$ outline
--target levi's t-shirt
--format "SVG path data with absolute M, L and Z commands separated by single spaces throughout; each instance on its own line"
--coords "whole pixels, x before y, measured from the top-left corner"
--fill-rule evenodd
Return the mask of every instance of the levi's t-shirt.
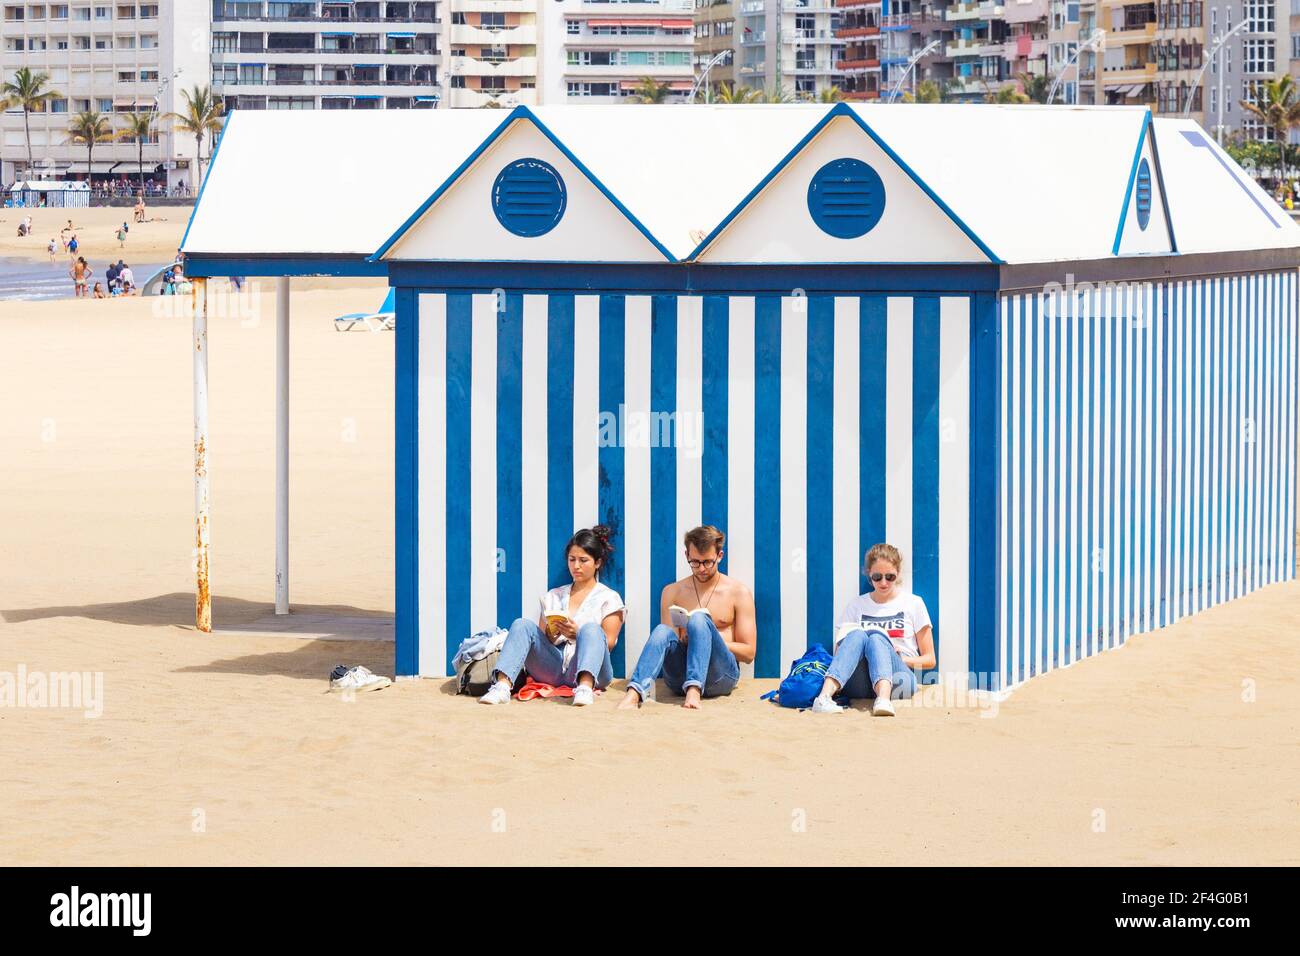
M 901 592 L 888 602 L 878 603 L 869 592 L 849 601 L 836 624 L 835 646 L 854 629 L 870 630 L 877 627 L 887 633 L 894 648 L 902 656 L 920 656 L 915 634 L 931 624 L 926 606 L 920 597 L 909 592 Z

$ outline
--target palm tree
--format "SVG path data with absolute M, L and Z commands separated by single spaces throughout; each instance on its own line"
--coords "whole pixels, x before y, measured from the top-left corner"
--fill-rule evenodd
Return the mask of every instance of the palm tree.
M 941 83 L 933 79 L 926 79 L 919 82 L 916 87 L 915 93 L 909 93 L 903 94 L 903 101 L 911 103 L 938 103 L 947 102 L 948 98 L 947 82 Z
M 43 110 L 49 100 L 59 97 L 58 93 L 44 88 L 51 78 L 45 72 L 33 73 L 29 67 L 22 67 L 15 72 L 13 81 L 0 84 L 0 110 L 5 110 L 20 106 L 23 112 L 27 152 L 27 174 L 31 174 L 33 163 L 29 118 L 30 112 Z
M 993 91 L 986 83 L 986 91 L 984 95 L 984 101 L 988 103 L 1003 104 L 1022 104 L 1030 102 L 1030 98 L 1017 90 L 1014 86 L 1002 86 Z
M 1032 74 L 1021 72 L 1016 75 L 1021 83 L 1024 93 L 1030 102 L 1044 104 L 1054 79 L 1047 75 Z
M 634 98 L 636 102 L 647 104 L 663 104 L 671 92 L 671 87 L 666 83 L 661 83 L 649 76 L 644 76 L 638 82 L 635 88 Z
M 136 112 L 125 115 L 126 126 L 113 137 L 118 140 L 133 141 L 138 145 L 138 157 L 140 188 L 142 193 L 145 188 L 145 181 L 143 169 L 143 147 L 150 136 L 155 118 L 155 114 L 151 111 L 142 113 Z
M 820 91 L 816 96 L 812 98 L 812 102 L 823 103 L 837 103 L 844 100 L 844 92 L 840 87 L 834 86 L 829 86 Z
M 782 104 L 794 102 L 794 95 L 783 86 L 778 85 L 769 88 L 761 93 L 756 101 L 761 103 Z
M 210 86 L 200 86 L 196 84 L 190 91 L 182 90 L 181 94 L 185 102 L 185 107 L 182 113 L 170 112 L 163 117 L 170 120 L 178 131 L 194 135 L 196 142 L 197 180 L 194 187 L 196 196 L 203 179 L 203 143 L 205 135 L 219 133 L 223 125 L 223 107 L 212 95 Z
M 77 113 L 72 120 L 69 127 L 70 134 L 69 142 L 86 145 L 88 151 L 87 178 L 88 183 L 92 181 L 93 165 L 93 151 L 95 144 L 112 142 L 114 134 L 107 117 L 97 111 L 90 110 Z
M 1300 125 L 1300 104 L 1297 100 L 1294 80 L 1288 75 L 1278 79 L 1266 82 L 1257 87 L 1257 99 L 1255 104 L 1241 99 L 1240 104 L 1243 109 L 1259 118 L 1274 134 L 1278 143 L 1285 143 L 1292 128 Z M 1280 154 L 1283 184 L 1288 181 L 1288 170 L 1286 153 L 1283 149 Z
M 757 102 L 761 96 L 761 91 L 751 87 L 743 86 L 737 86 L 727 83 L 722 83 L 713 97 L 714 102 L 726 104 L 743 104 Z

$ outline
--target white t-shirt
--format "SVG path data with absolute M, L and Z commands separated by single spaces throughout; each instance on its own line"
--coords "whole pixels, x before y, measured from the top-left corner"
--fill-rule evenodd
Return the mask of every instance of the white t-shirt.
M 625 616 L 626 608 L 618 594 L 606 585 L 597 581 L 578 609 L 574 609 L 569 606 L 572 585 L 568 584 L 553 588 L 540 597 L 540 616 L 560 610 L 567 611 L 577 628 L 589 623 L 601 625 L 605 617 L 613 613 L 620 613 Z M 564 640 L 562 648 L 564 666 L 568 666 L 576 649 L 576 641 Z
M 920 657 L 916 633 L 932 624 L 922 598 L 909 592 L 900 592 L 892 600 L 882 603 L 876 601 L 869 592 L 850 600 L 837 622 L 835 640 L 836 645 L 851 631 L 859 628 L 867 630 L 873 627 L 886 631 L 895 650 L 902 656 Z

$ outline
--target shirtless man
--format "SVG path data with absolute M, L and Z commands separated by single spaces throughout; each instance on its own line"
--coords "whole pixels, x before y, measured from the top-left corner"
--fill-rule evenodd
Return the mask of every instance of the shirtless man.
M 722 558 L 725 535 L 713 526 L 701 526 L 687 532 L 684 539 L 686 555 L 692 574 L 665 587 L 661 594 L 661 623 L 650 633 L 619 709 L 636 709 L 653 691 L 654 681 L 662 675 L 672 692 L 685 695 L 684 708 L 700 710 L 702 698 L 729 695 L 739 680 L 739 662 L 753 662 L 756 651 L 756 623 L 753 595 L 745 585 L 719 572 L 718 563 Z M 686 627 L 672 627 L 670 608 L 675 605 L 688 611 L 703 607 L 709 612 L 690 614 Z

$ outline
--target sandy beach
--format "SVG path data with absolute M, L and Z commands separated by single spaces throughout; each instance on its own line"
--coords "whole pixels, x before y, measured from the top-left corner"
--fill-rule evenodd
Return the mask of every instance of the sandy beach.
M 351 701 L 326 693 L 326 672 L 341 661 L 392 674 L 392 644 L 309 640 L 244 631 L 273 610 L 274 295 L 267 285 L 249 315 L 215 320 L 210 330 L 213 636 L 193 630 L 190 322 L 165 299 L 0 305 L 0 672 L 102 672 L 102 716 L 68 708 L 0 707 L 0 857 L 15 864 L 289 864 L 586 863 L 1237 864 L 1300 864 L 1300 654 L 1300 584 L 1282 584 L 1022 686 L 993 712 L 923 701 L 902 706 L 896 720 L 874 720 L 861 710 L 829 717 L 782 710 L 757 698 L 775 682 L 750 682 L 696 714 L 662 702 L 631 714 L 614 711 L 622 681 L 587 712 L 543 700 L 487 710 L 435 680 L 407 681 Z M 292 596 L 294 611 L 386 619 L 393 612 L 393 335 L 332 331 L 331 315 L 375 307 L 383 285 L 344 288 L 320 283 L 293 297 Z M 99 210 L 80 211 L 87 238 L 112 235 Z M 43 244 L 62 211 L 42 214 L 33 243 Z M 21 254 L 7 225 L 0 255 Z M 175 231 L 157 247 L 174 251 Z
M 125 257 L 128 262 L 169 263 L 177 252 L 192 206 L 147 206 L 147 222 L 134 223 L 132 206 L 95 206 L 84 208 L 0 209 L 0 258 L 11 257 L 37 262 L 49 262 L 47 247 L 51 238 L 56 241 L 56 261 L 67 262 L 68 256 L 59 244 L 60 232 L 71 218 L 79 244 L 78 255 L 85 256 L 92 265 Z M 17 237 L 18 224 L 29 214 L 33 221 L 33 233 L 25 237 Z M 119 244 L 115 234 L 124 221 L 129 227 L 125 246 Z

